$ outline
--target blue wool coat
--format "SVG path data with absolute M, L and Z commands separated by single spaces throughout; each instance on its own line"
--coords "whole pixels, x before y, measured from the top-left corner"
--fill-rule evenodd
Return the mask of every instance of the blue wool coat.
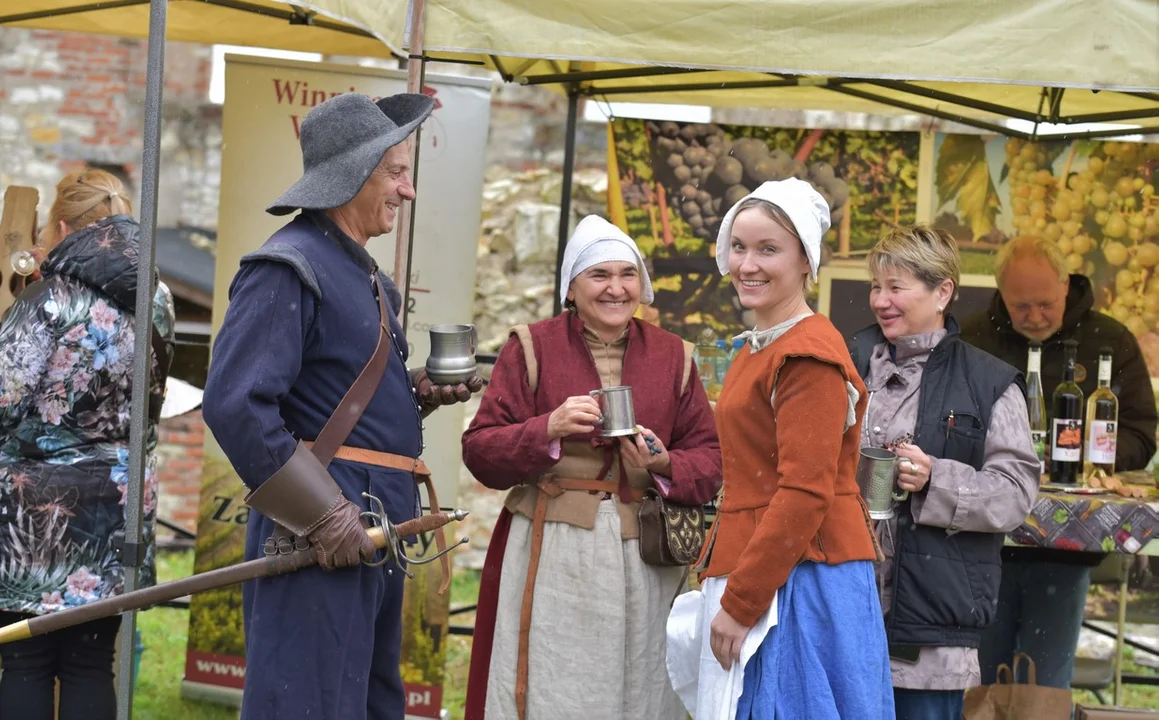
M 380 314 L 372 278 L 376 272 L 389 297 L 389 323 L 394 347 L 381 383 L 345 444 L 417 458 L 423 449 L 421 413 L 406 366 L 408 345 L 396 316 L 402 301 L 392 282 L 380 273 L 371 256 L 324 215 L 306 210 L 277 232 L 260 249 L 244 257 L 230 288 L 230 305 L 216 339 L 203 405 L 204 420 L 246 486 L 256 488 L 288 461 L 298 439 L 314 440 L 371 356 L 378 342 Z M 246 640 L 246 675 L 242 714 L 243 720 L 316 720 L 403 719 L 405 703 L 399 669 L 401 630 L 402 574 L 360 565 L 327 573 L 317 568 L 248 583 L 243 590 Z M 336 459 L 328 468 L 348 499 L 365 510 L 368 505 L 360 494 L 367 491 L 381 499 L 391 522 L 402 522 L 418 515 L 418 491 L 412 474 Z M 252 511 L 247 526 L 246 559 L 259 558 L 275 523 Z

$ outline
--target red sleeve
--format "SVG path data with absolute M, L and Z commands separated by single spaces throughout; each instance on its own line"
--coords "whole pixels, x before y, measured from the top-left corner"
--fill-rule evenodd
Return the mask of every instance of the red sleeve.
M 740 624 L 751 627 L 770 606 L 776 591 L 783 586 L 792 570 L 804 555 L 834 500 L 836 480 L 848 406 L 844 376 L 837 366 L 809 357 L 795 357 L 784 361 L 777 376 L 774 393 L 774 411 L 777 419 L 776 442 L 776 461 L 779 484 L 728 580 L 720 605 Z
M 676 418 L 668 448 L 672 469 L 671 485 L 663 493 L 666 498 L 680 504 L 697 505 L 709 502 L 720 488 L 722 480 L 721 455 L 714 415 L 694 364 L 687 386 L 678 403 Z
M 465 465 L 479 482 L 492 489 L 503 490 L 513 487 L 532 475 L 541 473 L 555 464 L 547 434 L 548 414 L 534 415 L 535 406 L 534 395 L 530 389 L 522 346 L 518 338 L 513 335 L 503 347 L 495 364 L 489 384 L 483 395 L 478 411 L 462 438 L 462 458 Z

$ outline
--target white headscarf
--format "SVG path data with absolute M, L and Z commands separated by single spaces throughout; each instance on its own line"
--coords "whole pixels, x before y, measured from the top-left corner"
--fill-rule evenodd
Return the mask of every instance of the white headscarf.
M 831 220 L 827 202 L 809 183 L 795 178 L 766 182 L 733 206 L 726 214 L 721 223 L 716 246 L 716 257 L 718 269 L 722 276 L 729 274 L 728 261 L 731 244 L 731 227 L 740 207 L 745 200 L 756 198 L 769 202 L 781 209 L 791 220 L 800 238 L 810 264 L 812 279 L 816 281 L 820 262 L 822 238 L 830 227 Z
M 600 263 L 617 261 L 631 263 L 637 266 L 642 281 L 641 300 L 642 304 L 650 304 L 655 297 L 643 257 L 634 241 L 616 226 L 596 215 L 589 215 L 579 222 L 567 244 L 562 264 L 560 293 L 561 303 L 565 302 L 569 286 L 572 280 L 585 270 Z

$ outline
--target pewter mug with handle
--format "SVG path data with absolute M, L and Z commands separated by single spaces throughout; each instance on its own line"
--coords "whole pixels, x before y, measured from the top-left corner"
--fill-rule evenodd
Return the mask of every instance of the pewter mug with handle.
M 631 435 L 636 433 L 636 426 L 631 386 L 613 386 L 592 391 L 588 394 L 597 400 L 600 406 L 601 415 L 596 425 L 602 428 L 601 437 L 615 437 Z
M 476 362 L 477 330 L 472 324 L 441 324 L 432 326 L 429 331 L 430 339 L 430 354 L 426 362 L 427 375 L 434 384 L 449 385 L 463 383 L 476 374 L 477 366 Z
M 896 504 L 905 501 L 909 496 L 909 492 L 897 489 L 898 467 L 900 459 L 896 453 L 882 448 L 861 447 L 856 478 L 861 494 L 867 505 L 870 517 L 875 520 L 887 520 L 894 517 Z

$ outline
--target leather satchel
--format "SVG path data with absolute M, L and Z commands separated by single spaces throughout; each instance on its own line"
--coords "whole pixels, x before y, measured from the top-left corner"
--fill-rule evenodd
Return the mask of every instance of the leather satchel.
M 704 511 L 702 507 L 678 504 L 665 499 L 654 489 L 648 489 L 639 503 L 638 517 L 639 531 L 639 549 L 642 560 L 647 564 L 658 566 L 688 566 L 694 563 L 699 556 L 705 540 Z

